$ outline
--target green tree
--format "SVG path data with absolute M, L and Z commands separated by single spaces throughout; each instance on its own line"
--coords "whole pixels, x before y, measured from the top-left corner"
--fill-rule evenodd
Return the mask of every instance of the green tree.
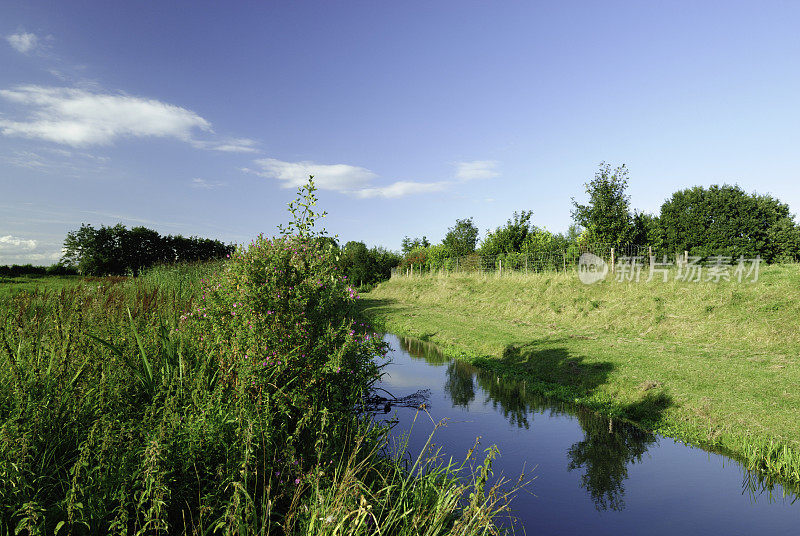
M 579 204 L 573 199 L 573 205 L 572 216 L 575 222 L 582 226 L 586 231 L 589 242 L 600 243 L 616 247 L 629 244 L 633 237 L 634 226 L 630 208 L 630 199 L 626 192 L 628 181 L 628 171 L 625 165 L 612 169 L 608 163 L 601 163 L 600 168 L 595 174 L 595 178 L 584 186 L 590 201 L 585 205 Z
M 344 272 L 351 284 L 359 284 L 372 281 L 375 267 L 367 246 L 362 242 L 351 241 L 346 243 L 341 252 L 340 262 Z
M 660 220 L 657 216 L 637 211 L 633 217 L 633 229 L 631 242 L 635 244 L 647 245 L 652 247 L 654 251 L 661 251 L 664 241 L 663 236 L 663 232 L 660 224 Z
M 405 235 L 401 243 L 401 250 L 404 255 L 406 255 L 415 249 L 420 248 L 426 248 L 431 245 L 425 235 L 421 238 L 410 238 Z
M 529 235 L 533 234 L 539 230 L 531 223 L 532 211 L 524 211 L 518 212 L 514 212 L 512 218 L 508 220 L 505 226 L 496 228 L 494 231 L 489 232 L 481 247 L 481 253 L 489 255 L 495 255 L 503 253 L 518 253 L 522 251 L 525 242 Z
M 234 246 L 225 244 L 219 241 L 194 237 L 188 238 L 180 236 L 161 236 L 156 231 L 142 227 L 135 227 L 129 230 L 123 225 L 93 227 L 83 223 L 79 229 L 68 233 L 63 244 L 64 253 L 61 262 L 66 268 L 78 270 L 80 274 L 97 275 L 124 275 L 129 273 L 135 276 L 142 270 L 159 263 L 188 262 L 221 258 L 233 252 Z
M 447 233 L 442 243 L 447 249 L 451 256 L 458 256 L 467 255 L 475 251 L 478 239 L 479 231 L 473 222 L 471 217 L 464 219 L 457 219 L 454 227 L 449 228 Z
M 766 262 L 796 258 L 798 254 L 798 229 L 787 205 L 769 195 L 747 194 L 739 186 L 713 185 L 707 188 L 698 186 L 676 192 L 661 206 L 660 225 L 663 230 L 664 246 L 671 251 L 689 251 L 691 255 L 702 256 L 718 255 L 754 257 L 759 254 Z

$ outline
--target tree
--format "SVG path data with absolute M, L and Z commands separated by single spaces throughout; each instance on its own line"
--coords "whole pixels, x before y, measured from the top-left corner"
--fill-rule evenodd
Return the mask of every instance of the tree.
M 664 246 L 671 251 L 687 251 L 696 256 L 721 255 L 735 257 L 742 255 L 749 258 L 759 255 L 767 262 L 796 258 L 799 252 L 798 245 L 800 234 L 787 205 L 768 195 L 748 194 L 738 186 L 722 185 L 713 185 L 707 188 L 699 186 L 677 192 L 661 206 L 660 225 L 663 230 Z
M 586 230 L 588 241 L 600 243 L 615 247 L 629 244 L 633 237 L 633 218 L 630 211 L 630 199 L 626 192 L 628 181 L 628 171 L 625 165 L 612 169 L 608 163 L 601 163 L 600 168 L 595 174 L 594 180 L 584 185 L 589 198 L 588 205 L 582 205 L 572 200 L 573 205 L 572 216 L 575 222 L 582 226 Z
M 375 270 L 368 248 L 363 242 L 350 241 L 346 243 L 341 252 L 340 262 L 344 272 L 351 284 L 359 284 L 370 281 Z
M 142 227 L 135 227 L 129 230 L 124 225 L 102 226 L 96 229 L 92 225 L 83 224 L 78 230 L 69 232 L 64 240 L 62 263 L 67 267 L 78 270 L 81 274 L 98 275 L 122 275 L 130 273 L 135 276 L 142 270 L 159 263 L 199 261 L 225 257 L 234 251 L 234 246 L 225 244 L 219 241 L 194 237 L 188 238 L 181 236 L 161 236 L 156 231 Z
M 402 258 L 398 254 L 381 247 L 368 248 L 363 242 L 349 241 L 341 250 L 339 256 L 339 264 L 342 271 L 347 277 L 351 284 L 374 284 L 387 279 L 391 276 L 391 269 L 401 264 Z
M 420 248 L 426 248 L 431 245 L 425 235 L 421 238 L 414 238 L 412 239 L 405 235 L 401 244 L 401 249 L 404 255 L 406 255 L 415 249 Z
M 529 235 L 533 234 L 539 230 L 531 223 L 532 211 L 524 211 L 518 212 L 514 212 L 513 217 L 509 219 L 504 227 L 499 227 L 492 232 L 489 232 L 481 247 L 481 253 L 489 255 L 497 255 L 503 253 L 518 253 L 522 251 L 525 242 Z
M 635 244 L 639 244 L 651 246 L 655 251 L 660 251 L 663 245 L 663 234 L 659 218 L 653 215 L 636 211 L 633 217 L 633 229 L 631 242 Z
M 442 243 L 447 249 L 450 256 L 460 256 L 469 254 L 475 251 L 477 243 L 479 232 L 478 228 L 473 223 L 472 218 L 457 219 L 454 227 L 449 228 L 447 233 Z

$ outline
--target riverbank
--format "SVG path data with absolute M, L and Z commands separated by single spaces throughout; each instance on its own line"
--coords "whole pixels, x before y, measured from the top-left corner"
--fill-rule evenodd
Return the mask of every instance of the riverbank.
M 800 392 L 795 388 L 800 380 L 800 266 L 764 266 L 757 282 L 694 283 L 670 281 L 582 284 L 574 274 L 487 275 L 463 274 L 391 279 L 363 297 L 362 310 L 389 331 L 433 342 L 447 354 L 518 379 L 523 378 L 544 395 L 585 405 L 608 415 L 629 420 L 664 435 L 730 453 L 751 467 L 794 482 L 800 481 L 800 431 L 796 425 L 800 409 Z

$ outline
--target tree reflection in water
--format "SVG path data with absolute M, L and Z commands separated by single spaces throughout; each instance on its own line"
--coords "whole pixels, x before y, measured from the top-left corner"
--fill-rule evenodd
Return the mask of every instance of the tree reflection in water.
M 576 414 L 584 434 L 584 440 L 573 444 L 568 451 L 568 471 L 585 468 L 581 480 L 582 486 L 588 491 L 598 510 L 622 510 L 624 506 L 624 482 L 628 475 L 628 466 L 641 460 L 643 455 L 656 439 L 653 434 L 629 425 L 621 425 L 587 410 L 579 409 Z

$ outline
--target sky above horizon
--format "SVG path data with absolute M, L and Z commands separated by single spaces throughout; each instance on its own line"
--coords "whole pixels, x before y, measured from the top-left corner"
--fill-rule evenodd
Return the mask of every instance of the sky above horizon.
M 628 165 L 632 207 L 653 214 L 674 191 L 697 185 L 738 184 L 745 190 L 771 194 L 800 211 L 800 68 L 800 3 L 784 2 L 91 2 L 19 1 L 0 4 L 0 264 L 57 262 L 65 234 L 81 225 L 144 225 L 165 234 L 195 235 L 244 244 L 261 232 L 271 236 L 288 218 L 286 205 L 310 173 L 316 176 L 324 226 L 342 242 L 357 240 L 398 250 L 404 235 L 439 241 L 457 218 L 472 217 L 483 235 L 520 210 L 532 210 L 534 224 L 561 233 L 570 225 L 571 198 L 585 201 L 584 186 L 603 162 Z

